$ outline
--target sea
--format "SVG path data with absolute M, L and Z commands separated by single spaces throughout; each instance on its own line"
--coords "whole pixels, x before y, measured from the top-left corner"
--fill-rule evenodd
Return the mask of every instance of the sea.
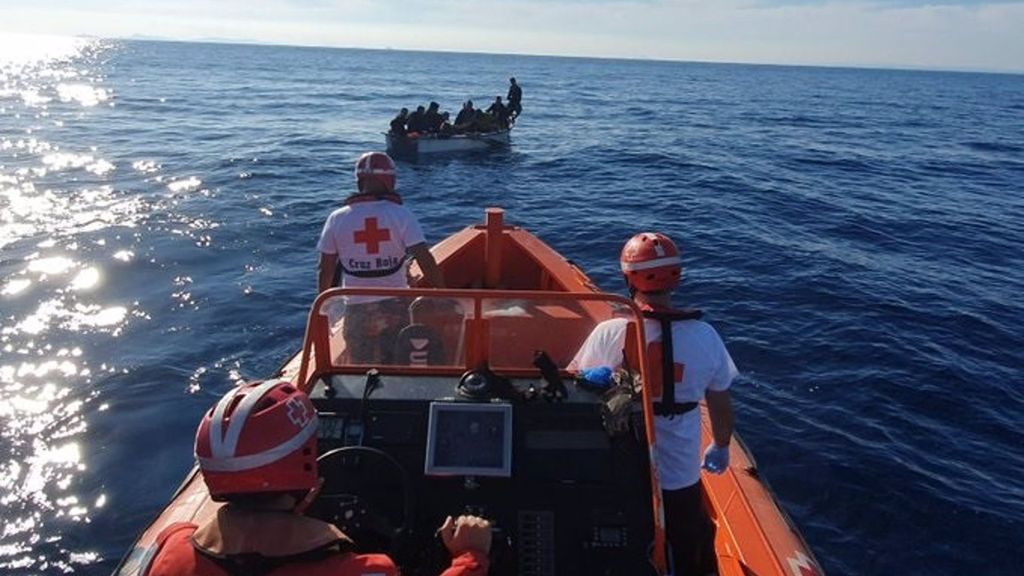
M 353 162 L 360 153 L 384 147 L 383 132 L 398 109 L 436 101 L 454 114 L 467 98 L 484 105 L 506 92 L 510 75 L 524 88 L 523 110 L 506 150 L 399 162 L 398 186 L 432 243 L 483 219 L 485 207 L 503 207 L 508 222 L 528 229 L 585 270 L 604 291 L 624 293 L 616 257 L 623 242 L 639 230 L 664 231 L 682 246 L 685 273 L 676 304 L 701 308 L 721 334 L 742 374 L 733 387 L 738 429 L 766 479 L 828 575 L 1022 575 L 1024 537 L 1024 76 L 1019 75 L 58 38 L 15 39 L 0 44 L 0 574 L 108 574 L 191 469 L 194 431 L 203 411 L 235 383 L 269 375 L 298 348 L 316 284 L 317 241 L 324 219 L 353 189 Z

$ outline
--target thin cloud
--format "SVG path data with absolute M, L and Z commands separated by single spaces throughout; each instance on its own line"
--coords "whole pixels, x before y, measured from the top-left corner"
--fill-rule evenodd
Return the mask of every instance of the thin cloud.
M 212 38 L 263 43 L 378 48 L 741 62 L 1024 71 L 1024 2 L 924 0 L 720 0 L 713 2 L 694 0 L 504 0 L 319 0 L 315 1 L 279 0 L 257 3 L 239 0 L 212 2 L 155 0 L 144 4 L 117 0 L 39 0 L 6 14 L 0 29 L 117 37 L 152 36 L 189 40 Z

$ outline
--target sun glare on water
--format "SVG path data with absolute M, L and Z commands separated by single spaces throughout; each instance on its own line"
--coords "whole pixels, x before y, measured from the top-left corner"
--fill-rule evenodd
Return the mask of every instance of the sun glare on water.
M 85 38 L 50 35 L 45 35 L 10 33 L 0 33 L 0 62 L 17 65 L 45 64 L 49 62 L 67 60 L 78 55 L 95 40 Z
M 107 49 L 101 41 L 80 38 L 0 34 L 0 251 L 0 468 L 0 497 L 4 528 L 0 536 L 0 573 L 70 573 L 101 560 L 98 554 L 77 542 L 63 543 L 63 525 L 89 522 L 93 513 L 108 502 L 105 493 L 81 493 L 80 475 L 88 468 L 88 416 L 96 410 L 95 378 L 115 369 L 108 366 L 93 367 L 79 342 L 97 336 L 116 339 L 133 318 L 131 304 L 112 303 L 102 290 L 118 280 L 111 267 L 130 260 L 135 248 L 114 231 L 135 227 L 145 207 L 108 180 L 117 174 L 116 162 L 81 137 L 71 140 L 61 130 L 92 110 L 113 104 L 115 96 L 103 83 L 95 57 Z

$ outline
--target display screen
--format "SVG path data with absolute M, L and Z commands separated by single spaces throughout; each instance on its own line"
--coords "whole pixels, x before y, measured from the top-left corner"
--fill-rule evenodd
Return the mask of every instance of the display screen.
M 469 475 L 511 477 L 512 429 L 512 407 L 508 404 L 490 404 L 443 402 L 433 402 L 430 407 L 425 473 L 431 475 Z
M 342 439 L 344 424 L 343 419 L 326 415 L 321 415 L 318 419 L 318 438 L 326 440 L 338 440 Z

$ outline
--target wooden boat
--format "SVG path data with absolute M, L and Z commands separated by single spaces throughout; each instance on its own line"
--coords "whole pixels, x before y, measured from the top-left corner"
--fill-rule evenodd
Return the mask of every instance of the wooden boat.
M 319 413 L 320 470 L 325 489 L 308 513 L 336 523 L 366 549 L 388 551 L 407 575 L 438 574 L 446 558 L 433 533 L 447 514 L 470 512 L 489 517 L 495 526 L 491 574 L 550 575 L 595 574 L 618 575 L 667 574 L 660 494 L 651 466 L 652 402 L 642 390 L 627 406 L 625 431 L 607 429 L 602 414 L 609 414 L 608 393 L 577 386 L 565 368 L 595 324 L 614 316 L 632 319 L 624 352 L 630 369 L 617 375 L 624 389 L 635 390 L 646 374 L 640 311 L 626 298 L 600 292 L 584 272 L 526 230 L 505 225 L 501 209 L 488 209 L 486 223 L 460 230 L 431 249 L 452 289 L 333 289 L 318 296 L 311 309 L 302 349 L 272 377 L 289 380 L 309 393 Z M 730 469 L 720 476 L 702 475 L 708 511 L 718 526 L 716 546 L 722 576 L 822 574 L 817 562 L 764 483 L 740 438 L 732 442 Z M 355 362 L 343 336 L 347 303 L 352 296 L 388 296 L 408 303 L 410 322 L 395 338 L 392 358 Z M 216 511 L 197 470 L 193 469 L 168 505 L 138 539 L 114 574 L 125 576 L 144 575 L 163 527 L 179 522 L 201 523 Z M 703 443 L 711 441 L 705 411 Z
M 390 133 L 385 133 L 388 154 L 398 157 L 414 157 L 424 154 L 437 154 L 482 151 L 507 146 L 510 140 L 511 128 L 492 132 L 455 134 L 448 135 L 428 134 L 405 136 L 396 136 Z

